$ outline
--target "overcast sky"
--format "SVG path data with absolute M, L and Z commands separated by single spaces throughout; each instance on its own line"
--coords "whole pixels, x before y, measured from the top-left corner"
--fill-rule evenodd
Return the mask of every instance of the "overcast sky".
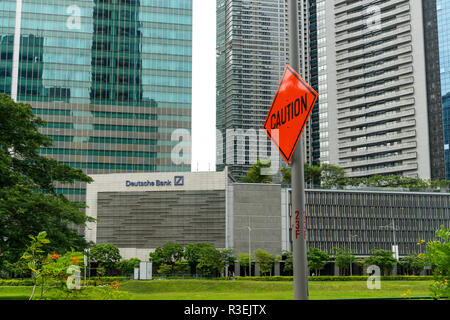
M 216 1 L 206 0 L 193 0 L 193 62 L 192 115 L 192 171 L 202 171 L 215 170 L 215 110 L 216 90 L 215 86 L 216 80 L 216 54 L 215 50 L 216 40 L 216 13 L 215 11 Z

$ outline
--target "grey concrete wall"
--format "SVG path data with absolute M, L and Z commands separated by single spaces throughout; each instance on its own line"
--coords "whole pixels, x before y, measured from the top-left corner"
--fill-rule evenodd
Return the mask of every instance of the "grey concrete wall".
M 251 231 L 250 234 L 250 242 L 252 255 L 255 250 L 260 249 L 265 250 L 272 254 L 281 254 L 281 186 L 268 184 L 233 184 L 232 193 L 233 191 L 233 234 L 234 232 L 233 242 L 234 254 L 249 253 L 249 232 L 248 227 L 250 222 Z
M 225 247 L 225 190 L 220 190 L 200 191 L 118 192 L 98 192 L 97 216 L 100 221 L 97 224 L 97 243 L 112 243 L 121 248 L 139 248 L 152 249 L 162 246 L 168 242 L 177 242 L 184 246 L 191 243 L 204 242 L 210 243 L 219 248 Z

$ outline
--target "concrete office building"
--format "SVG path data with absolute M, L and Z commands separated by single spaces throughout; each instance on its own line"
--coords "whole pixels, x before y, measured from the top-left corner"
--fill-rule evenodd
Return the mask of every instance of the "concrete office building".
M 168 242 L 177 242 L 184 246 L 191 243 L 204 242 L 210 243 L 219 248 L 232 248 L 235 254 L 253 252 L 257 249 L 266 250 L 272 254 L 281 254 L 283 250 L 291 250 L 291 210 L 290 191 L 277 184 L 248 184 L 231 182 L 226 172 L 172 172 L 168 173 L 139 173 L 92 175 L 94 182 L 87 186 L 87 214 L 100 220 L 95 223 L 88 223 L 85 234 L 87 240 L 97 243 L 112 243 L 118 246 L 124 258 L 138 257 L 143 260 L 148 259 L 150 252 Z M 369 256 L 372 249 L 391 249 L 394 244 L 398 245 L 400 256 L 421 252 L 417 242 L 422 239 L 427 241 L 435 239 L 435 231 L 442 225 L 450 227 L 450 193 L 440 192 L 410 192 L 395 190 L 386 191 L 360 190 L 306 190 L 307 245 L 332 253 L 334 247 L 350 248 L 359 256 Z
M 34 113 L 49 123 L 40 131 L 54 139 L 54 146 L 40 150 L 42 154 L 89 173 L 172 171 L 190 171 L 190 163 L 174 164 L 171 159 L 171 150 L 178 141 L 172 141 L 172 134 L 175 129 L 191 129 L 192 13 L 192 0 L 161 1 L 157 0 L 76 0 L 70 2 L 49 0 L 8 0 L 0 2 L 0 92 L 7 93 L 16 101 L 30 103 Z M 84 201 L 85 187 L 82 183 L 74 186 L 58 186 L 58 191 L 77 201 Z
M 279 184 L 276 192 L 269 192 L 271 185 L 256 185 L 249 189 L 244 185 L 233 185 L 229 184 L 226 172 L 218 172 L 141 173 L 92 175 L 94 182 L 87 186 L 87 215 L 101 219 L 96 223 L 88 223 L 85 234 L 87 240 L 97 243 L 112 243 L 118 246 L 123 257 L 148 259 L 150 252 L 168 242 L 177 242 L 184 246 L 191 243 L 204 242 L 210 243 L 219 248 L 234 248 L 236 252 L 249 252 L 248 224 L 252 227 L 251 238 L 251 248 L 263 248 L 274 254 L 281 252 L 281 197 Z
M 319 116 L 321 161 L 345 167 L 348 177 L 362 177 L 377 174 L 392 174 L 419 177 L 425 179 L 444 178 L 443 134 L 439 93 L 436 12 L 429 9 L 431 1 L 387 0 L 350 1 L 344 0 L 329 1 L 315 0 L 317 27 L 318 83 L 320 97 Z
M 232 0 L 217 0 L 217 79 L 216 124 L 221 133 L 221 141 L 217 150 L 217 170 L 223 170 L 225 164 L 236 179 L 245 174 L 249 167 L 259 159 L 271 157 L 270 144 L 264 132 L 260 135 L 267 114 L 271 106 L 289 56 L 287 21 L 287 2 L 283 0 L 262 0 L 254 1 Z M 299 40 L 302 45 L 299 59 L 301 60 L 299 74 L 308 82 L 311 76 L 310 67 L 309 25 L 306 20 L 308 7 L 304 1 L 299 1 L 300 33 Z M 318 127 L 318 108 L 314 108 L 311 119 L 304 131 L 305 141 L 305 160 L 311 164 L 321 156 L 318 149 L 319 135 L 315 135 L 315 145 L 313 141 L 311 124 L 314 120 Z M 279 161 L 279 167 L 285 165 L 284 160 L 276 154 Z M 278 174 L 274 180 L 279 182 L 280 178 Z M 317 89 L 316 83 L 312 83 L 313 88 Z
M 436 0 L 436 4 L 438 28 L 439 48 L 440 69 L 441 87 L 443 121 L 444 135 L 444 146 L 446 174 L 446 179 L 450 180 L 450 2 L 443 0 Z

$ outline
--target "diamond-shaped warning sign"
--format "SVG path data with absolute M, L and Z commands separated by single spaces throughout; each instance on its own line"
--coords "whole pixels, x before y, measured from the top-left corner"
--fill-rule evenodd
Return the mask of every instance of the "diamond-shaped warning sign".
M 263 128 L 273 143 L 275 143 L 284 159 L 289 163 L 309 117 L 319 95 L 295 72 L 291 66 L 286 65 L 283 76 L 269 112 L 265 121 Z

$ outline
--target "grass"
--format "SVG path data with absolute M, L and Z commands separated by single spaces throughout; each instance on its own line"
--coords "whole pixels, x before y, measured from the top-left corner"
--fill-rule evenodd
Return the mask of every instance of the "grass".
M 129 281 L 123 284 L 121 288 L 131 294 L 133 300 L 177 300 L 293 300 L 293 283 L 282 281 L 277 282 L 269 281 L 222 281 L 188 280 L 163 280 L 161 281 Z M 365 298 L 401 298 L 406 291 L 410 290 L 410 296 L 430 296 L 428 288 L 430 281 L 382 281 L 380 290 L 368 290 L 365 281 L 318 281 L 309 283 L 310 299 L 342 299 Z
M 32 287 L 16 286 L 11 287 L 5 286 L 7 287 L 0 287 L 0 300 L 28 300 L 30 296 L 32 291 Z
M 121 283 L 121 291 L 127 291 L 126 299 L 137 300 L 293 300 L 293 283 L 288 281 L 263 281 L 183 280 L 135 281 L 131 280 Z M 381 281 L 381 290 L 368 290 L 365 281 L 310 281 L 309 286 L 310 299 L 315 300 L 379 298 L 401 298 L 403 294 L 409 290 L 409 296 L 422 297 L 431 295 L 428 287 L 431 281 Z M 28 299 L 31 292 L 31 287 L 0 287 L 0 300 L 17 300 Z M 95 295 L 88 295 L 89 299 L 94 299 Z

